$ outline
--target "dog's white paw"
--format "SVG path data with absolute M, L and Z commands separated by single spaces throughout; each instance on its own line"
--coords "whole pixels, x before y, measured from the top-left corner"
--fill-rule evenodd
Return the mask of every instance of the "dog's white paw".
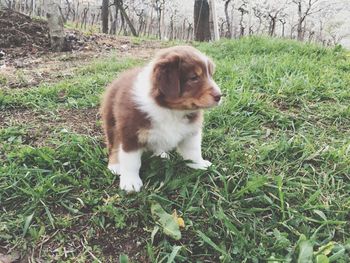
M 165 152 L 161 152 L 158 156 L 163 159 L 170 159 L 170 155 L 169 154 Z
M 213 164 L 210 161 L 206 160 L 202 160 L 198 162 L 189 163 L 186 165 L 194 169 L 208 170 L 207 169 Z
M 157 156 L 163 159 L 170 159 L 170 155 L 166 152 L 161 151 L 154 153 L 153 156 Z
M 118 164 L 110 164 L 112 165 L 108 165 L 108 168 L 113 174 L 118 175 L 120 174 L 120 165 Z
M 138 175 L 134 175 L 136 176 L 120 176 L 120 188 L 128 192 L 139 192 L 141 188 L 143 185 L 142 181 Z

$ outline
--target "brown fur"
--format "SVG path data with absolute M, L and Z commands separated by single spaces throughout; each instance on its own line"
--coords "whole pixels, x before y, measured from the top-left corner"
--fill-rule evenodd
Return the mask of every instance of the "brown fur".
M 144 141 L 140 141 L 138 138 L 138 131 L 142 129 L 149 129 L 150 123 L 145 114 L 138 110 L 135 106 L 135 104 L 131 97 L 131 89 L 137 75 L 141 69 L 139 68 L 135 68 L 121 74 L 121 76 L 108 87 L 103 100 L 101 108 L 101 113 L 104 125 L 104 129 L 107 140 L 107 144 L 109 152 L 109 164 L 118 163 L 118 150 L 122 141 L 123 151 L 133 151 L 143 146 Z

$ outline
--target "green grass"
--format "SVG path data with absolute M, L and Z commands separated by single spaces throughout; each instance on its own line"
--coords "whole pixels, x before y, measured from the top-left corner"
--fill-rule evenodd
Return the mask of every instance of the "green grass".
M 206 113 L 203 143 L 203 155 L 215 164 L 207 171 L 195 171 L 185 167 L 184 162 L 174 153 L 170 161 L 144 155 L 141 173 L 145 186 L 139 194 L 127 195 L 118 189 L 118 177 L 106 171 L 106 154 L 102 135 L 93 137 L 68 131 L 59 125 L 51 127 L 52 134 L 42 146 L 32 145 L 27 138 L 36 129 L 26 122 L 0 129 L 0 248 L 18 252 L 23 256 L 39 258 L 43 261 L 78 262 L 106 262 L 127 261 L 125 254 L 135 262 L 217 262 L 350 262 L 350 58 L 349 53 L 339 48 L 330 49 L 289 41 L 260 38 L 244 38 L 238 41 L 222 41 L 215 43 L 195 45 L 214 59 L 217 65 L 215 78 L 226 94 L 224 104 Z M 16 108 L 42 112 L 66 108 L 82 109 L 97 106 L 105 84 L 111 81 L 121 70 L 142 63 L 138 61 L 113 59 L 94 63 L 78 71 L 73 78 L 27 90 L 5 90 L 0 93 L 0 110 L 5 112 Z M 157 202 L 170 214 L 175 210 L 185 222 L 181 240 L 176 241 L 164 234 L 151 212 L 151 204 Z

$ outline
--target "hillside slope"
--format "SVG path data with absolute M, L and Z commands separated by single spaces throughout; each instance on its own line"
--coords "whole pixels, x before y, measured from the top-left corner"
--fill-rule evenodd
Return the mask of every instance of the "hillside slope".
M 96 61 L 75 71 L 73 75 L 56 83 L 42 84 L 34 88 L 0 90 L 0 208 L 0 253 L 4 254 L 16 251 L 23 260 L 30 258 L 45 261 L 116 262 L 121 254 L 125 254 L 135 262 L 292 262 L 312 259 L 318 262 L 349 262 L 350 236 L 350 105 L 350 54 L 339 48 L 330 49 L 284 40 L 258 38 L 246 38 L 239 40 L 195 45 L 214 59 L 217 65 L 215 78 L 225 93 L 224 105 L 207 112 L 203 140 L 203 155 L 215 165 L 208 171 L 195 171 L 186 167 L 183 160 L 173 153 L 170 160 L 162 160 L 148 155 L 144 155 L 141 174 L 146 186 L 140 194 L 127 195 L 118 189 L 118 178 L 106 170 L 106 154 L 97 111 L 100 96 L 106 85 L 124 69 L 144 63 L 136 59 L 114 57 Z M 175 210 L 184 221 L 186 227 L 181 229 L 182 238 L 177 242 L 165 234 L 151 213 L 151 204 L 159 204 L 169 215 Z

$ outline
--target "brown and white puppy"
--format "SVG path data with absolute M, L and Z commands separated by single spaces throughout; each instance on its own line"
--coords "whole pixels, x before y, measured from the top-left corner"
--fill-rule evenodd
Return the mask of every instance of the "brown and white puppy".
M 203 110 L 218 105 L 221 99 L 221 91 L 212 78 L 214 71 L 214 65 L 212 61 L 198 50 L 190 46 L 178 46 L 161 50 L 149 64 L 142 68 L 136 68 L 125 72 L 107 88 L 102 104 L 101 111 L 109 153 L 109 160 L 108 167 L 114 174 L 120 174 L 120 188 L 129 191 L 139 191 L 143 184 L 139 176 L 139 171 L 141 164 L 141 155 L 144 150 L 150 150 L 162 157 L 168 157 L 167 153 L 175 148 L 184 159 L 193 161 L 187 165 L 195 169 L 205 169 L 212 164 L 208 161 L 203 159 L 201 153 L 201 130 L 203 119 Z

